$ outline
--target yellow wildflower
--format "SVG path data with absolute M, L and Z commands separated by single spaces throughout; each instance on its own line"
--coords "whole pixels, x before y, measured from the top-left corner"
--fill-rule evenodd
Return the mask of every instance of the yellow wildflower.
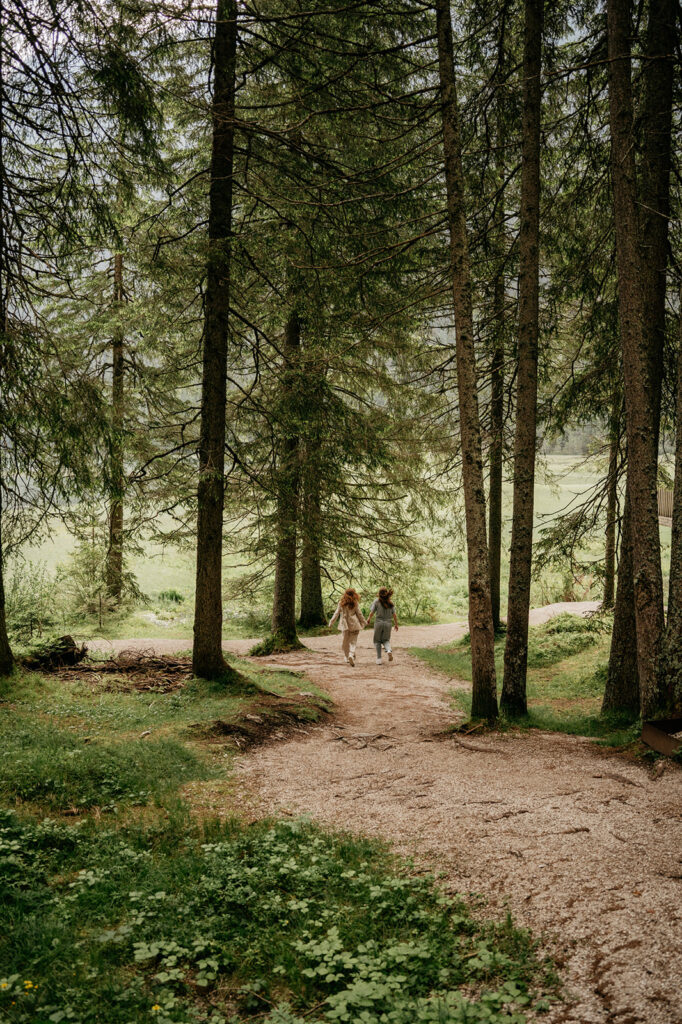
M 1 989 L 5 989 L 8 987 L 8 983 L 3 981 L 3 982 L 0 983 L 0 987 Z
M 160 1010 L 161 1008 L 160 1004 L 154 1004 L 151 1008 L 152 1012 L 156 1012 Z

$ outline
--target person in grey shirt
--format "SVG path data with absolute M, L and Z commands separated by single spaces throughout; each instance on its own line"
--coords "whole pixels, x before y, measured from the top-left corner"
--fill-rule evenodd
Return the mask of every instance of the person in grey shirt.
M 389 663 L 394 659 L 390 643 L 392 624 L 398 632 L 398 622 L 395 607 L 391 599 L 394 590 L 385 587 L 381 587 L 371 607 L 367 625 L 371 624 L 372 619 L 375 615 L 375 622 L 373 639 L 377 655 L 377 664 L 382 664 L 382 647 L 386 650 Z

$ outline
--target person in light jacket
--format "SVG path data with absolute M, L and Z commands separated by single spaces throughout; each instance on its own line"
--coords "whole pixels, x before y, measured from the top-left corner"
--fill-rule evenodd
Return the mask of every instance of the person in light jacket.
M 394 590 L 385 587 L 381 587 L 371 607 L 367 625 L 371 624 L 372 617 L 376 615 L 373 640 L 375 645 L 377 657 L 377 664 L 382 664 L 382 647 L 386 650 L 389 662 L 393 661 L 393 655 L 390 642 L 392 623 L 398 632 L 398 622 L 394 605 L 391 599 Z
M 365 627 L 366 621 L 360 608 L 360 596 L 353 588 L 348 588 L 341 597 L 335 612 L 329 623 L 330 628 L 337 619 L 339 619 L 339 629 L 342 633 L 342 648 L 346 663 L 353 667 L 355 663 L 355 656 L 357 641 L 360 630 Z

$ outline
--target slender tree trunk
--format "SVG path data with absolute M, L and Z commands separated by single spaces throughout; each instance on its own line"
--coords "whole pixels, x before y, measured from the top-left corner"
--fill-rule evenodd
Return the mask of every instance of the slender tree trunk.
M 212 150 L 209 203 L 209 248 L 205 311 L 199 463 L 196 588 L 193 656 L 193 672 L 205 678 L 228 678 L 233 673 L 227 666 L 222 653 L 222 540 L 224 497 L 224 446 L 225 442 L 227 354 L 230 288 L 237 16 L 236 0 L 217 0 L 214 46 L 214 90 L 212 110 Z
M 14 665 L 14 660 L 7 633 L 5 606 L 4 575 L 4 555 L 2 547 L 2 479 L 0 475 L 0 676 L 6 676 L 12 672 Z
M 641 230 L 642 282 L 644 309 L 643 327 L 650 359 L 657 446 L 659 438 L 660 409 L 665 335 L 666 280 L 668 258 L 668 238 L 670 203 L 671 136 L 672 122 L 674 56 L 672 41 L 677 35 L 677 0 L 650 0 L 643 70 L 644 94 L 640 218 Z
M 509 715 L 523 714 L 527 711 L 526 682 L 533 535 L 539 323 L 539 233 L 542 33 L 543 27 L 543 0 L 526 0 L 524 39 L 521 194 L 519 256 L 519 323 L 516 418 L 514 450 L 514 483 L 507 622 L 501 707 Z
M 123 503 L 125 482 L 124 473 L 123 431 L 124 427 L 124 340 L 122 328 L 117 324 L 112 342 L 112 434 L 110 464 L 109 538 L 106 569 L 107 590 L 110 597 L 119 602 L 122 596 L 123 574 L 123 529 L 124 507 Z M 119 312 L 124 300 L 123 275 L 123 254 L 117 251 L 114 256 L 114 306 Z
M 494 634 L 491 601 L 481 438 L 477 393 L 472 304 L 472 290 L 465 211 L 460 132 L 454 65 L 450 0 L 437 0 L 436 7 L 445 168 L 456 337 L 456 358 L 467 541 L 469 595 L 469 622 L 472 658 L 472 717 L 494 720 L 498 714 L 494 652 Z
M 670 701 L 682 699 L 682 442 L 682 304 L 679 322 L 679 340 L 677 358 L 675 472 L 674 481 L 672 528 L 666 636 L 666 667 Z M 682 303 L 682 285 L 680 291 L 680 303 Z
M 505 50 L 505 14 L 502 13 L 498 43 L 496 94 L 495 98 L 496 152 L 495 166 L 498 190 L 494 229 L 497 265 L 493 287 L 493 307 L 494 337 L 491 364 L 488 530 L 493 625 L 496 632 L 500 627 L 503 470 L 504 432 L 504 393 L 506 292 L 505 285 L 505 262 L 506 250 L 505 227 L 505 164 L 506 118 L 504 86 Z
M 505 283 L 503 262 L 504 256 L 504 195 L 499 197 L 495 231 L 499 263 L 494 283 L 493 304 L 494 329 L 495 333 L 491 364 L 489 476 L 489 549 L 493 626 L 496 631 L 500 626 L 500 615 L 503 464 L 505 329 Z M 502 167 L 500 176 L 504 176 Z M 498 137 L 498 145 L 502 144 Z
M 502 519 L 503 449 L 504 399 L 504 342 L 502 333 L 504 316 L 504 282 L 501 276 L 495 283 L 495 303 L 496 335 L 491 364 L 491 435 L 489 455 L 489 548 L 493 626 L 496 631 L 500 626 Z
M 606 686 L 602 706 L 602 713 L 625 713 L 636 719 L 640 706 L 640 694 L 637 649 L 631 520 L 630 501 L 626 490 L 622 527 L 617 590 Z
M 6 352 L 6 337 L 8 328 L 7 315 L 7 293 L 8 285 L 4 272 L 6 267 L 5 208 L 5 190 L 0 179 L 0 425 L 4 422 L 3 406 L 5 399 Z M 2 453 L 0 448 L 0 676 L 10 675 L 14 666 L 14 660 L 7 632 L 4 581 L 4 550 L 2 544 L 2 524 L 3 490 Z M 0 144 L 0 172 L 4 171 L 2 144 Z M 3 117 L 2 106 L 0 103 L 0 130 L 3 126 Z
M 284 350 L 284 364 L 282 372 L 282 414 L 280 428 L 282 435 L 277 459 L 276 476 L 277 493 L 275 575 L 272 621 L 272 633 L 287 643 L 297 642 L 295 613 L 298 498 L 300 483 L 299 438 L 291 407 L 296 394 L 298 357 L 300 348 L 300 320 L 295 308 L 290 314 L 286 326 Z
M 648 331 L 644 330 L 645 296 L 638 216 L 630 58 L 631 17 L 629 0 L 607 0 L 609 98 L 611 137 L 614 215 L 618 280 L 619 317 L 625 389 L 625 405 L 628 454 L 628 484 L 632 514 L 633 555 L 638 657 L 642 715 L 649 718 L 663 703 L 659 671 L 659 658 L 664 625 L 663 596 L 657 505 L 658 419 Z
M 613 399 L 609 427 L 609 463 L 607 479 L 607 497 L 605 543 L 605 556 L 604 585 L 602 605 L 602 609 L 609 609 L 614 606 L 615 580 L 616 531 L 618 515 L 618 460 L 620 448 L 620 409 L 621 399 L 619 394 L 615 393 Z
M 303 484 L 303 508 L 301 568 L 300 607 L 299 624 L 306 629 L 327 623 L 322 593 L 320 557 L 321 518 L 319 481 L 318 476 L 319 468 L 314 459 L 306 461 L 306 477 Z

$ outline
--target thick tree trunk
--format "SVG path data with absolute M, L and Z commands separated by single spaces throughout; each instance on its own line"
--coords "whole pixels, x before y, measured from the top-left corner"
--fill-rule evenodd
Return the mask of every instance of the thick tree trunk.
M 237 11 L 236 0 L 217 0 L 214 52 L 214 91 L 212 111 L 212 150 L 209 204 L 209 250 L 206 285 L 199 462 L 196 589 L 193 658 L 193 673 L 204 678 L 228 678 L 232 674 L 222 654 L 222 540 L 224 497 L 224 453 L 226 410 L 226 385 L 231 251 Z
M 491 601 L 481 438 L 476 379 L 476 363 L 473 330 L 472 291 L 465 212 L 460 132 L 454 65 L 450 0 L 437 0 L 436 6 L 446 185 L 456 337 L 456 359 L 467 541 L 469 596 L 469 622 L 472 658 L 472 717 L 494 720 L 498 714 L 494 652 L 494 634 Z
M 616 394 L 613 399 L 609 427 L 609 463 L 606 488 L 607 492 L 604 582 L 602 609 L 609 609 L 614 606 L 615 582 L 616 529 L 618 516 L 618 460 L 620 448 L 620 395 Z
M 617 590 L 606 684 L 601 713 L 618 713 L 629 714 L 633 719 L 638 716 L 640 705 L 640 694 L 637 649 L 631 520 L 630 502 L 626 492 L 622 527 Z
M 296 310 L 291 311 L 286 325 L 284 349 L 284 365 L 282 371 L 282 415 L 279 428 L 282 434 L 277 455 L 276 484 L 277 493 L 275 575 L 272 620 L 272 633 L 288 643 L 295 643 L 297 639 L 295 614 L 296 594 L 296 564 L 298 501 L 300 481 L 299 442 L 298 433 L 291 407 L 296 391 L 298 357 L 300 348 L 300 320 Z
M 319 482 L 317 475 L 320 468 L 309 459 L 306 464 L 306 477 L 303 484 L 303 508 L 301 566 L 300 605 L 299 625 L 304 628 L 312 628 L 327 623 L 322 593 L 320 555 L 321 519 Z
M 625 389 L 625 405 L 628 454 L 628 484 L 632 514 L 633 555 L 638 657 L 642 715 L 648 718 L 664 704 L 658 663 L 664 624 L 662 578 L 658 527 L 657 488 L 658 423 L 655 379 L 648 343 L 651 337 L 644 328 L 645 298 L 638 215 L 630 57 L 631 16 L 629 0 L 607 0 L 609 96 L 614 214 L 618 281 L 619 317 Z
M 643 64 L 644 106 L 642 121 L 644 133 L 641 184 L 640 222 L 642 226 L 641 251 L 642 258 L 645 344 L 649 351 L 657 447 L 663 373 L 670 200 L 671 142 L 674 63 L 674 49 L 671 43 L 678 33 L 676 0 L 651 0 L 646 39 L 646 58 Z M 658 676 L 657 695 L 646 715 L 669 709 L 673 702 L 675 689 L 682 667 L 682 634 L 670 617 L 664 634 Z
M 4 576 L 4 558 L 2 546 L 2 480 L 0 476 L 0 676 L 6 676 L 12 672 L 14 665 L 14 660 L 7 633 L 5 605 Z
M 533 534 L 537 399 L 539 317 L 539 232 L 542 32 L 543 26 L 543 0 L 525 0 L 521 192 L 519 256 L 519 323 L 516 418 L 514 450 L 514 483 L 507 622 L 501 707 L 509 715 L 523 714 L 527 711 L 526 682 Z
M 120 601 L 122 595 L 123 567 L 124 467 L 123 434 L 124 424 L 124 339 L 122 329 L 117 324 L 112 342 L 112 432 L 110 466 L 109 538 L 106 568 L 107 592 L 114 600 Z M 123 254 L 117 251 L 114 256 L 114 288 L 113 299 L 115 308 L 119 309 L 124 300 L 123 277 Z

